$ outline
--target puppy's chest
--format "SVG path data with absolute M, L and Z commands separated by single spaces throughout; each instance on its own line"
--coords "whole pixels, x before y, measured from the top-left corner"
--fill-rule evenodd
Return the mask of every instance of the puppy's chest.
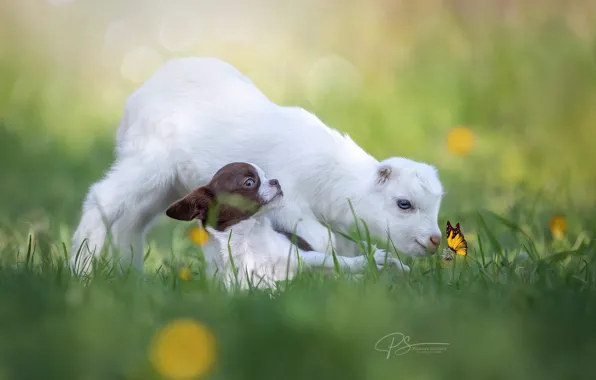
M 271 240 L 270 235 L 261 231 L 256 233 L 248 235 L 243 244 L 246 251 L 246 256 L 252 260 L 256 262 L 261 261 L 270 261 L 275 255 L 276 247 L 275 242 Z
M 296 270 L 293 260 L 289 260 L 288 254 L 295 254 L 295 252 L 290 253 L 290 245 L 288 240 L 283 236 L 277 233 L 268 225 L 269 229 L 259 228 L 242 235 L 238 234 L 234 235 L 224 234 L 219 235 L 218 239 L 214 239 L 210 247 L 210 255 L 205 251 L 206 255 L 211 257 L 210 264 L 215 268 L 219 268 L 220 274 L 225 277 L 230 275 L 232 267 L 232 260 L 235 268 L 239 270 L 239 275 L 243 278 L 247 275 L 256 283 L 263 281 L 269 285 L 272 281 L 279 281 L 295 275 Z
M 250 234 L 248 234 L 240 241 L 235 242 L 232 252 L 235 252 L 234 257 L 242 261 L 245 265 L 253 267 L 274 266 L 278 265 L 280 261 L 287 259 L 288 252 L 287 251 L 288 246 L 281 243 L 280 239 L 285 239 L 285 237 L 281 237 L 271 229 L 269 230 L 254 231 Z

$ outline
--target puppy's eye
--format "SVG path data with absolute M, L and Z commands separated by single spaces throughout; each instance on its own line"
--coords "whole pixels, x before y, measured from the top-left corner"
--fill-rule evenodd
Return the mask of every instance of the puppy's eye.
M 411 208 L 412 206 L 410 201 L 403 199 L 398 199 L 397 202 L 398 207 L 401 209 L 406 210 Z
M 247 187 L 251 187 L 255 185 L 255 181 L 252 179 L 250 178 L 246 180 L 244 184 Z

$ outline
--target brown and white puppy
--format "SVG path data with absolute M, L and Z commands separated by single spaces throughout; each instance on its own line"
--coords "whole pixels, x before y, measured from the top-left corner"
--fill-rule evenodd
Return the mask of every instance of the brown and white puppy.
M 171 218 L 184 221 L 198 220 L 210 234 L 209 240 L 204 249 L 208 276 L 216 275 L 228 286 L 233 285 L 235 280 L 232 270 L 232 263 L 237 270 L 237 278 L 241 288 L 248 288 L 249 282 L 255 287 L 270 287 L 277 281 L 293 277 L 298 269 L 299 260 L 308 267 L 319 267 L 330 269 L 334 267 L 332 256 L 324 253 L 314 251 L 306 241 L 296 236 L 296 246 L 291 241 L 292 233 L 275 231 L 267 215 L 267 211 L 275 208 L 283 194 L 280 184 L 276 179 L 268 179 L 263 170 L 252 163 L 234 162 L 219 169 L 207 185 L 198 188 L 169 206 L 165 214 Z M 366 267 L 367 260 L 364 256 L 350 257 L 337 257 L 344 270 L 360 271 Z M 378 267 L 387 263 L 402 266 L 401 261 L 388 257 L 384 251 L 378 250 L 373 257 Z

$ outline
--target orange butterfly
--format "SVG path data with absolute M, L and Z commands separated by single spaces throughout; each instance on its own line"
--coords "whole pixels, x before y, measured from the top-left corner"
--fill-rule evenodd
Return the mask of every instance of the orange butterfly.
M 450 260 L 454 258 L 451 253 L 463 256 L 467 256 L 467 242 L 462 232 L 461 232 L 459 223 L 456 224 L 455 229 L 448 220 L 447 222 L 446 233 L 448 249 L 452 252 L 446 251 L 444 257 L 446 260 Z

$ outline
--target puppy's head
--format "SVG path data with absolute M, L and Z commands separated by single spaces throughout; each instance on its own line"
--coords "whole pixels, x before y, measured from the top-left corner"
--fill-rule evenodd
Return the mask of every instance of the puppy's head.
M 174 219 L 186 221 L 197 219 L 205 225 L 209 225 L 220 231 L 224 230 L 263 211 L 277 199 L 283 195 L 279 182 L 274 179 L 269 180 L 262 169 L 253 164 L 248 163 L 235 162 L 226 165 L 219 170 L 207 185 L 196 189 L 181 199 L 171 204 L 166 211 L 167 216 Z

